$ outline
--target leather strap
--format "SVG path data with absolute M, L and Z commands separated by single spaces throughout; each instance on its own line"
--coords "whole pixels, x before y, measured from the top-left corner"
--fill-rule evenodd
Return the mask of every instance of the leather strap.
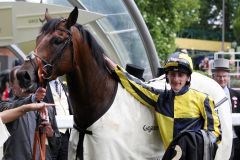
M 46 141 L 46 131 L 45 127 L 41 129 L 43 130 L 41 132 L 38 126 L 35 130 L 34 136 L 34 140 L 33 151 L 32 160 L 36 160 L 37 146 L 39 146 L 40 154 L 40 160 L 45 160 L 46 158 L 46 143 L 45 145 Z

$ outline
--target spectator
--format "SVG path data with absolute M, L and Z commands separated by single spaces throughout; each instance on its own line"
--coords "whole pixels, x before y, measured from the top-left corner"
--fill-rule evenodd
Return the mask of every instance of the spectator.
M 1 100 L 4 101 L 8 101 L 10 99 L 10 95 L 9 82 L 6 82 L 5 84 L 5 88 L 2 94 Z
M 229 65 L 229 60 L 221 58 L 219 59 L 214 60 L 212 71 L 212 77 L 223 89 L 229 101 L 229 105 L 230 103 L 232 113 L 240 113 L 240 92 L 230 88 L 228 86 L 230 80 L 230 76 L 229 74 L 230 70 Z M 240 155 L 240 126 L 234 126 L 233 129 L 233 140 L 232 153 L 230 158 L 231 160 L 235 160 L 239 159 Z
M 9 100 L 9 95 L 10 97 L 9 92 L 10 94 L 9 87 L 9 72 L 8 70 L 4 70 L 1 74 L 1 81 L 0 85 L 1 83 L 0 90 L 1 98 L 0 98 L 2 101 L 6 101 Z
M 209 58 L 208 57 L 204 57 L 204 58 L 199 65 L 199 68 L 201 71 L 208 72 L 209 68 Z
M 32 152 L 33 145 L 35 128 L 37 127 L 36 115 L 37 113 L 33 111 L 30 111 L 25 114 L 14 121 L 7 123 L 6 122 L 6 126 L 11 135 L 8 140 L 4 143 L 3 152 L 3 159 L 13 160 L 18 159 L 26 160 L 28 159 L 32 159 L 33 150 Z M 6 112 L 6 111 L 10 111 L 12 109 L 16 109 L 20 106 L 24 106 L 32 103 L 32 97 L 30 93 L 23 92 L 23 91 L 19 86 L 18 81 L 16 77 L 16 73 L 20 66 L 16 66 L 11 70 L 10 75 L 10 85 L 12 88 L 14 96 L 14 99 L 11 101 L 0 102 L 0 110 Z M 40 89 L 36 91 L 36 95 L 42 95 L 42 89 Z M 49 135 L 51 131 L 47 125 L 47 134 Z M 42 97 L 36 96 L 39 97 L 39 101 L 45 96 L 43 95 Z
M 32 104 L 23 105 L 16 108 L 7 110 L 2 112 L 0 112 L 0 136 L 0 147 L 2 147 L 4 143 L 10 135 L 4 123 L 8 123 L 15 120 L 20 117 L 24 115 L 26 112 L 33 111 L 45 111 L 44 107 L 51 106 L 53 106 L 53 104 L 39 103 L 30 103 Z

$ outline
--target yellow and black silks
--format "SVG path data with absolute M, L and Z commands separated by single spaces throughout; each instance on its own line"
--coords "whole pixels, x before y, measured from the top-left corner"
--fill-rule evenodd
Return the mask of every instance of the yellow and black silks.
M 185 129 L 197 131 L 201 129 L 208 131 L 213 133 L 218 140 L 220 140 L 221 134 L 220 127 L 220 123 L 217 114 L 214 110 L 214 103 L 212 99 L 205 94 L 195 90 L 189 88 L 189 86 L 186 86 L 179 92 L 177 94 L 170 90 L 166 91 L 152 88 L 148 86 L 141 81 L 129 75 L 125 70 L 119 66 L 114 70 L 120 82 L 126 90 L 138 100 L 142 103 L 148 107 L 152 108 L 153 107 L 155 111 L 156 118 L 160 131 L 165 150 L 167 148 L 175 136 Z

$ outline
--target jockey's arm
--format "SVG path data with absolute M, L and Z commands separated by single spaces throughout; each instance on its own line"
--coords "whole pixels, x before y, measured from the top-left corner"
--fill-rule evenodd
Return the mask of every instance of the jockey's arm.
M 204 107 L 201 111 L 204 119 L 204 129 L 211 133 L 210 134 L 210 135 L 212 142 L 220 141 L 221 140 L 221 136 L 220 121 L 217 114 L 214 110 L 214 102 L 211 98 L 207 96 L 205 100 Z
M 161 90 L 155 89 L 152 87 L 150 87 L 145 84 L 141 80 L 137 78 L 132 76 L 119 66 L 117 66 L 114 71 L 119 81 L 125 89 L 139 101 L 146 106 L 151 107 L 149 108 L 155 107 L 161 92 Z

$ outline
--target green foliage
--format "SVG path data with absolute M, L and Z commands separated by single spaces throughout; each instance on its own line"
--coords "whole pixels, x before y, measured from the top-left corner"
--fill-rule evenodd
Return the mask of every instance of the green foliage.
M 236 40 L 239 46 L 240 44 L 240 35 L 239 37 L 240 33 L 240 6 L 239 6 L 236 11 L 235 15 L 235 19 L 233 23 L 233 31 L 236 38 Z
M 174 52 L 176 48 L 175 44 L 175 40 L 176 34 L 187 29 L 192 29 L 198 31 L 207 31 L 214 34 L 221 33 L 222 29 L 222 25 L 221 21 L 222 15 L 222 0 L 217 1 L 215 0 L 135 0 L 135 1 L 141 12 L 152 36 L 160 59 L 164 60 L 170 53 Z M 239 46 L 240 44 L 240 0 L 225 0 L 225 36 L 226 40 L 231 41 L 237 40 Z
M 223 0 L 217 0 L 219 1 L 213 0 L 200 0 L 200 7 L 201 5 L 199 12 L 199 21 L 198 21 L 188 28 L 191 29 L 197 29 L 199 30 L 212 32 L 212 34 L 220 33 L 220 39 L 221 41 L 222 25 L 222 21 L 223 13 L 222 15 L 223 4 Z M 234 28 L 233 23 L 235 23 L 236 15 L 235 16 L 237 8 L 240 6 L 240 1 L 238 0 L 225 0 L 225 40 L 228 41 L 233 41 L 239 36 L 233 33 Z M 212 36 L 204 36 L 208 38 L 214 37 Z M 218 36 L 217 39 L 208 39 L 211 40 L 219 40 Z M 202 34 L 200 38 L 198 39 L 202 39 Z
M 191 25 L 192 23 L 197 21 L 199 12 L 200 5 L 199 4 L 199 0 L 160 0 L 162 1 L 156 0 L 135 0 L 136 3 L 142 14 L 150 32 L 155 44 L 160 59 L 165 60 L 168 54 L 172 53 L 176 50 L 175 41 L 176 33 Z

